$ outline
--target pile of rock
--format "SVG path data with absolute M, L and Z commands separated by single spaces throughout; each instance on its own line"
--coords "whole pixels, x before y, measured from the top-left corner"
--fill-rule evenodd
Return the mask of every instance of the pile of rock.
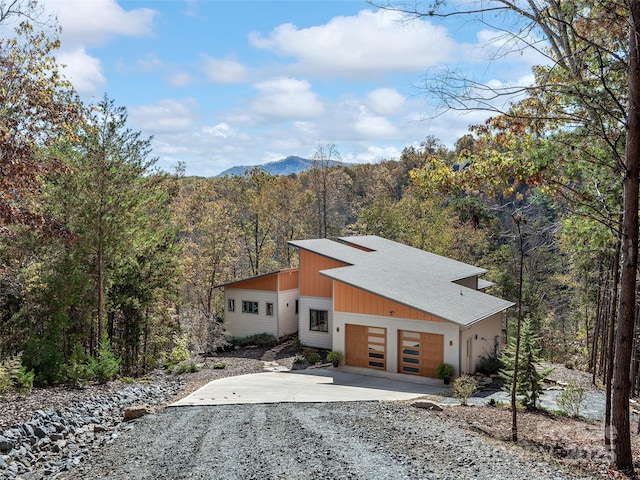
M 120 390 L 101 394 L 81 403 L 75 403 L 62 410 L 39 410 L 29 422 L 0 431 L 0 478 L 52 479 L 79 464 L 82 459 L 101 446 L 114 440 L 124 431 L 131 429 L 134 425 L 124 422 L 126 418 L 137 418 L 139 414 L 133 415 L 127 410 L 148 412 L 152 411 L 153 406 L 165 403 L 184 389 L 184 380 L 167 377 L 156 377 L 153 382 L 146 384 L 135 384 Z

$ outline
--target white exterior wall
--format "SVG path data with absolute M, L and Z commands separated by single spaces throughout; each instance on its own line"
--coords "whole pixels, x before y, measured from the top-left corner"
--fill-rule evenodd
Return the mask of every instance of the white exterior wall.
M 502 327 L 502 313 L 497 313 L 473 325 L 467 329 L 461 331 L 460 336 L 460 357 L 461 373 L 474 373 L 476 364 L 481 357 L 493 353 L 495 342 L 500 343 Z
M 333 300 L 329 298 L 317 297 L 310 297 L 301 297 L 299 303 L 299 322 L 298 335 L 302 345 L 331 350 L 332 349 L 333 313 Z M 310 310 L 328 310 L 328 332 L 318 332 L 310 330 Z
M 386 363 L 388 372 L 398 373 L 398 330 L 405 330 L 440 334 L 444 335 L 444 362 L 450 364 L 459 372 L 459 327 L 453 323 L 434 322 L 393 317 L 394 318 L 339 312 L 334 312 L 333 317 L 332 331 L 333 339 L 333 349 L 345 355 L 345 324 L 352 324 L 386 328 L 387 338 L 387 354 Z
M 225 328 L 231 336 L 240 338 L 256 334 L 267 333 L 278 337 L 277 318 L 278 311 L 277 302 L 277 293 L 268 291 L 237 289 L 230 288 L 225 290 L 224 296 L 225 300 L 225 313 L 224 322 Z M 258 314 L 248 313 L 242 313 L 242 301 L 258 301 Z M 274 307 L 274 315 L 270 316 L 266 316 L 266 303 L 273 303 Z M 235 299 L 235 311 L 232 312 L 228 311 L 228 299 Z
M 275 308 L 277 309 L 278 326 L 278 336 L 281 337 L 298 332 L 298 316 L 295 310 L 295 303 L 299 296 L 299 289 L 290 289 L 292 290 L 280 291 L 278 295 L 278 304 Z

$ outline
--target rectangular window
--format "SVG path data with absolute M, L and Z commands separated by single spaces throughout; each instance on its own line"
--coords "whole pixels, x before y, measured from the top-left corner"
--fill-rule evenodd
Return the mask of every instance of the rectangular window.
M 295 304 L 295 314 L 298 314 L 299 312 L 299 301 L 300 300 L 296 299 Z
M 269 316 L 273 316 L 273 303 L 266 303 L 266 315 Z
M 310 309 L 310 330 L 313 331 L 324 332 L 328 332 L 328 311 L 324 310 L 318 310 Z
M 252 301 L 247 301 L 243 300 L 242 303 L 242 311 L 243 313 L 247 313 L 258 314 L 258 302 Z
M 235 310 L 235 300 L 233 299 L 229 299 L 228 302 L 228 311 L 230 312 L 234 312 Z

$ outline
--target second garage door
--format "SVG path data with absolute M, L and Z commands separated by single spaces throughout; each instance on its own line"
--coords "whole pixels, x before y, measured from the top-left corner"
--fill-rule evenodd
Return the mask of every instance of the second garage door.
M 398 372 L 401 373 L 417 375 L 436 378 L 435 370 L 438 365 L 443 362 L 444 354 L 444 335 L 420 332 L 398 330 Z
M 345 329 L 346 341 L 346 352 L 345 364 L 352 366 L 386 370 L 386 328 L 372 327 L 359 325 L 347 324 Z

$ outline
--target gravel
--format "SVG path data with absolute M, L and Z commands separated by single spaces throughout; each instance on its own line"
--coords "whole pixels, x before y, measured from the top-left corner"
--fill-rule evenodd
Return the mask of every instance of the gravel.
M 438 412 L 415 409 L 405 402 L 349 402 L 328 404 L 280 404 L 174 408 L 165 409 L 161 413 L 138 420 L 134 429 L 121 435 L 117 442 L 106 445 L 80 465 L 59 477 L 66 479 L 222 479 L 442 479 L 565 479 L 592 478 L 563 470 L 540 453 L 491 439 L 457 425 Z
M 328 404 L 280 404 L 169 408 L 133 421 L 110 426 L 104 433 L 93 435 L 95 428 L 90 425 L 88 443 L 81 450 L 81 458 L 68 448 L 58 453 L 55 467 L 50 451 L 40 456 L 52 467 L 44 470 L 34 464 L 33 472 L 15 477 L 26 480 L 85 479 L 326 479 L 572 479 L 597 477 L 578 474 L 554 462 L 545 449 L 500 441 L 465 423 L 467 418 L 411 407 L 408 402 L 349 402 Z M 0 400 L 0 424 L 9 425 L 23 424 L 37 409 L 62 410 L 97 401 L 125 387 L 116 383 L 105 386 L 92 386 L 80 392 L 56 389 L 26 397 L 4 398 Z M 249 348 L 201 360 L 202 371 L 184 377 L 183 389 L 178 396 L 183 396 L 216 378 L 262 371 L 264 349 Z M 282 351 L 277 356 L 278 362 L 286 367 L 294 359 L 290 351 Z M 599 407 L 599 397 L 595 397 L 586 404 Z M 212 367 L 219 362 L 226 362 L 226 368 L 219 370 Z M 9 456 L 0 456 L 0 478 L 3 460 L 10 461 Z M 73 445 L 73 436 L 63 441 Z

